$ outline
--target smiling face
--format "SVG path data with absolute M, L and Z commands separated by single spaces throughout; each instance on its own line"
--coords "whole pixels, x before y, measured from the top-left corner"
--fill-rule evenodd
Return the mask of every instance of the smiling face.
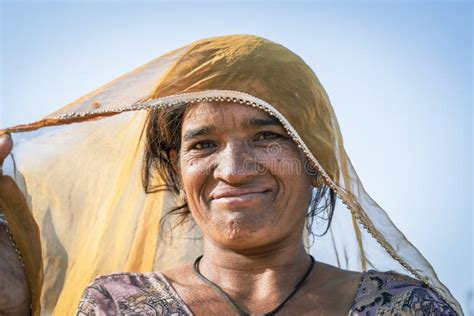
M 274 244 L 288 238 L 301 238 L 307 209 L 311 195 L 311 176 L 305 172 L 305 157 L 277 120 L 261 110 L 244 105 L 221 103 L 202 103 L 188 109 L 184 115 L 181 133 L 181 147 L 179 153 L 179 170 L 190 210 L 196 222 L 203 232 L 206 239 L 220 246 L 232 249 L 252 249 Z

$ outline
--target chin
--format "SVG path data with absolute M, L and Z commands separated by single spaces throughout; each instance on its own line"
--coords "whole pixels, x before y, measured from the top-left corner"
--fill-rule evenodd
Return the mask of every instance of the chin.
M 264 225 L 256 225 L 254 221 L 249 221 L 249 219 L 235 218 L 225 222 L 225 230 L 222 230 L 222 226 L 220 226 L 221 231 L 223 231 L 225 235 L 221 235 L 220 239 L 222 244 L 231 249 L 239 250 L 256 248 L 264 246 L 267 238 L 271 236 L 272 232 L 266 230 Z M 272 228 L 273 233 L 276 232 Z
M 244 219 L 244 220 L 238 218 L 234 218 L 226 222 L 225 226 L 226 236 L 229 241 L 234 241 L 248 239 L 252 237 L 252 231 L 247 223 L 245 222 L 249 221 Z
M 206 226 L 213 222 L 214 240 L 226 247 L 233 249 L 243 249 L 264 246 L 267 242 L 270 243 L 272 239 L 276 239 L 281 236 L 272 236 L 281 231 L 280 226 L 273 212 L 261 212 L 262 208 L 254 209 L 256 208 L 224 209 L 222 208 L 218 210 L 211 210 L 212 216 L 208 218 Z

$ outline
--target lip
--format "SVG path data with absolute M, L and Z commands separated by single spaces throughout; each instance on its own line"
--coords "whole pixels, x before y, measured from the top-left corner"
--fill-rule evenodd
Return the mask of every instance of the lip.
M 259 188 L 244 188 L 240 189 L 230 189 L 218 190 L 211 195 L 212 202 L 217 204 L 227 209 L 240 209 L 244 207 L 249 207 L 257 203 L 262 202 L 262 198 L 265 198 L 271 190 Z
M 259 194 L 263 194 L 270 190 L 259 188 L 243 188 L 239 189 L 233 188 L 231 189 L 226 189 L 216 190 L 216 192 L 212 192 L 210 196 L 213 200 L 223 199 L 234 198 L 251 198 L 252 196 L 256 196 Z

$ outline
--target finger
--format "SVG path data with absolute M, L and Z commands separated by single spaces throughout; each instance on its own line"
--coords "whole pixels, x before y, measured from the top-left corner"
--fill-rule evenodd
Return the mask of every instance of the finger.
M 11 136 L 8 134 L 4 134 L 0 135 L 0 167 L 2 166 L 3 162 L 7 156 L 8 156 L 11 151 L 13 147 L 13 142 Z

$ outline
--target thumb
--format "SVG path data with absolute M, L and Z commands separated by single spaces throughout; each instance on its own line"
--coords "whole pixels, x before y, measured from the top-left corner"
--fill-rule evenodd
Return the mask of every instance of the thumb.
M 6 133 L 7 134 L 1 134 L 0 137 L 0 169 L 2 165 L 5 159 L 10 153 L 13 147 L 13 142 L 11 137 L 10 134 Z

